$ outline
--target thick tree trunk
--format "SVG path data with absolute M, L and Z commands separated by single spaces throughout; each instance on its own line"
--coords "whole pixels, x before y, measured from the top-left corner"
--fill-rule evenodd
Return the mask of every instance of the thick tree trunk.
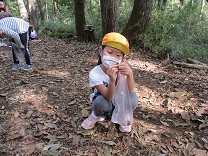
M 154 0 L 134 0 L 134 4 L 132 12 L 129 20 L 126 26 L 123 31 L 123 33 L 127 38 L 132 39 L 138 36 L 142 33 L 144 32 L 147 27 L 149 23 L 152 10 L 152 5 L 153 7 Z
M 117 10 L 117 0 L 102 0 L 100 1 L 101 3 L 101 8 L 102 24 L 102 33 L 103 37 L 106 33 L 113 32 L 117 32 L 118 30 L 118 26 L 117 13 L 118 15 Z
M 86 24 L 85 20 L 84 5 L 84 0 L 74 0 L 75 4 L 75 17 L 76 29 L 77 35 L 80 40 L 85 40 L 85 34 L 84 27 Z
M 23 19 L 27 21 L 28 21 L 28 12 L 27 11 L 23 0 L 17 0 L 17 2 L 19 9 L 22 20 Z

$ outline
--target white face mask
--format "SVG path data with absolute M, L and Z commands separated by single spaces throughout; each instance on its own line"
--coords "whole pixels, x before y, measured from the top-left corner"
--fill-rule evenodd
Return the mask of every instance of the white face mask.
M 102 64 L 107 68 L 112 65 L 116 64 L 120 64 L 121 62 L 122 61 L 114 57 L 108 56 L 103 56 L 102 60 Z

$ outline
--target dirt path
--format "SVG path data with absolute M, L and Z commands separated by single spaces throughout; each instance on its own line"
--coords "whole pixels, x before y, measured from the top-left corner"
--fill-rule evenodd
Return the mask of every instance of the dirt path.
M 95 51 L 98 45 L 79 43 L 74 41 L 68 42 L 52 39 L 36 41 L 31 42 L 31 49 L 33 56 L 34 72 L 12 71 L 10 70 L 12 63 L 11 49 L 4 47 L 0 47 L 0 146 L 0 155 L 4 156 L 15 155 L 38 155 L 93 156 L 112 156 L 129 155 L 134 156 L 138 155 L 145 156 L 153 155 L 158 156 L 181 155 L 208 156 L 208 96 L 208 73 L 204 70 L 182 68 L 156 60 L 149 55 L 146 51 L 140 51 L 132 50 L 133 52 L 127 59 L 133 70 L 135 75 L 136 91 L 139 97 L 139 104 L 134 114 L 135 119 L 132 132 L 129 134 L 124 134 L 119 132 L 117 125 L 111 123 L 110 120 L 98 123 L 93 130 L 85 131 L 79 126 L 84 118 L 89 115 L 91 107 L 88 97 L 91 91 L 88 82 L 88 73 L 96 64 L 97 59 Z

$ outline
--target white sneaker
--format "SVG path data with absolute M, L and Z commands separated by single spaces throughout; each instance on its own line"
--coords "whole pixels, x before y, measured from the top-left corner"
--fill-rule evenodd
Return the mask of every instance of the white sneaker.
M 87 130 L 88 129 L 92 129 L 95 125 L 96 123 L 100 121 L 104 121 L 105 119 L 105 117 L 101 116 L 96 116 L 93 111 L 90 116 L 82 122 L 81 127 Z
M 125 125 L 120 125 L 119 128 L 120 131 L 124 133 L 128 133 L 131 132 L 132 128 L 132 126 L 131 125 L 123 126 Z

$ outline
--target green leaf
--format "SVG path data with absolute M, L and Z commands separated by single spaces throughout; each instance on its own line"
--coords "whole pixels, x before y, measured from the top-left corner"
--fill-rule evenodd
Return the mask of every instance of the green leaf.
M 122 155 L 122 156 L 126 156 L 128 154 L 128 150 L 127 150 L 123 152 Z
M 110 151 L 109 150 L 107 146 L 104 146 L 104 156 L 112 156 Z
M 48 156 L 55 156 L 59 153 L 55 150 L 45 150 L 41 152 L 43 153 L 41 154 Z

